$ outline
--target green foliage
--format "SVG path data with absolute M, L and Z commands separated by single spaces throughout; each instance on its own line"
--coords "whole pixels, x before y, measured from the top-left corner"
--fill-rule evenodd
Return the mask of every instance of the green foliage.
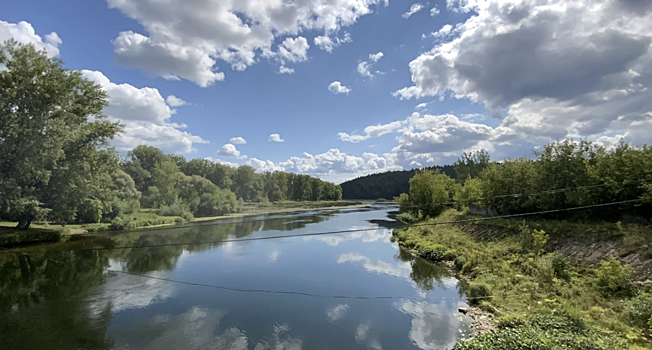
M 165 216 L 180 216 L 184 217 L 184 215 L 192 219 L 192 214 L 187 204 L 181 203 L 174 203 L 171 205 L 162 207 L 156 211 L 158 215 Z
M 628 265 L 624 265 L 619 261 L 615 259 L 612 255 L 608 260 L 602 260 L 599 267 L 596 272 L 597 277 L 596 284 L 602 294 L 606 297 L 614 297 L 619 298 L 626 297 L 634 296 L 636 289 L 633 279 L 633 271 L 632 267 Z
M 409 224 L 414 223 L 418 221 L 418 219 L 412 216 L 413 215 L 407 212 L 405 212 L 397 215 L 397 219 L 402 222 L 405 223 Z
M 453 165 L 458 181 L 468 181 L 468 179 L 474 179 L 479 177 L 481 173 L 490 163 L 490 155 L 486 150 L 483 149 L 471 152 L 464 152 L 461 157 Z
M 644 329 L 649 327 L 649 320 L 652 319 L 652 293 L 641 293 L 640 295 L 633 299 L 628 302 L 627 307 L 626 313 L 628 322 L 633 325 Z
M 102 112 L 107 103 L 106 94 L 100 86 L 82 77 L 80 72 L 65 69 L 59 59 L 48 57 L 44 51 L 38 51 L 31 45 L 10 40 L 0 45 L 0 66 L 6 67 L 0 73 L 0 219 L 19 221 L 19 228 L 28 228 L 32 221 L 45 219 L 56 222 L 65 223 L 74 221 L 80 209 L 89 204 L 94 206 L 85 213 L 93 222 L 109 207 L 103 203 L 111 201 L 110 176 L 117 167 L 117 157 L 114 150 L 108 148 L 109 142 L 121 129 L 120 124 L 109 122 Z
M 413 170 L 393 171 L 368 175 L 347 181 L 341 184 L 344 199 L 369 199 L 373 200 L 381 198 L 384 199 L 391 199 L 399 196 L 400 194 L 409 192 L 409 180 L 416 174 L 417 170 Z M 439 171 L 455 179 L 456 174 L 453 166 L 433 166 L 425 169 L 436 172 Z
M 460 210 L 467 209 L 471 203 L 480 202 L 476 199 L 483 197 L 482 196 L 481 180 L 477 178 L 469 178 L 464 181 L 463 186 L 458 187 L 457 191 L 455 192 L 454 199 L 456 203 L 455 205 L 456 209 Z
M 417 249 L 419 256 L 429 260 L 438 262 L 439 261 L 443 261 L 445 258 L 445 253 L 447 249 L 445 246 L 438 244 L 426 244 L 424 245 L 417 245 Z
M 416 174 L 410 181 L 410 190 L 408 195 L 401 194 L 397 199 L 400 211 L 409 213 L 415 217 L 419 217 L 420 215 L 433 217 L 437 216 L 446 209 L 446 203 L 451 201 L 456 189 L 455 181 L 446 175 L 441 173 L 434 173 L 428 170 L 424 170 Z
M 562 254 L 558 252 L 554 252 L 546 256 L 551 262 L 552 268 L 554 272 L 555 277 L 567 281 L 570 279 L 569 271 L 570 265 L 568 259 Z
M 466 263 L 466 259 L 462 256 L 458 256 L 454 261 L 454 265 L 457 270 L 461 271 Z
M 481 301 L 490 299 L 491 295 L 491 289 L 488 284 L 479 282 L 472 282 L 469 286 L 467 290 L 467 295 L 469 299 L 469 303 L 473 304 L 477 304 Z
M 457 250 L 453 249 L 449 249 L 444 252 L 444 259 L 448 261 L 452 261 L 455 260 L 458 255 L 458 254 Z
M 524 220 L 520 227 L 521 248 L 523 252 L 531 252 L 536 254 L 540 253 L 547 242 L 549 238 L 545 231 L 536 229 L 531 229 Z

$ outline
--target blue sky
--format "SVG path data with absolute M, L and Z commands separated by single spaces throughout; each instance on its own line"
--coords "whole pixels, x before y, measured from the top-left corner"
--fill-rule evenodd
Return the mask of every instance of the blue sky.
M 495 159 L 530 155 L 533 147 L 564 137 L 587 138 L 610 146 L 621 139 L 639 145 L 649 143 L 652 132 L 651 36 L 647 26 L 652 20 L 652 4 L 635 0 L 606 0 L 588 5 L 579 0 L 457 0 L 421 2 L 386 0 L 171 0 L 164 2 L 149 0 L 61 1 L 4 0 L 0 22 L 0 40 L 11 38 L 34 44 L 61 58 L 67 67 L 80 70 L 107 90 L 111 103 L 104 113 L 126 125 L 126 130 L 113 143 L 123 153 L 139 144 L 151 144 L 168 152 L 233 164 L 248 164 L 261 171 L 276 169 L 310 174 L 338 182 L 369 173 L 453 162 L 464 151 L 487 148 Z

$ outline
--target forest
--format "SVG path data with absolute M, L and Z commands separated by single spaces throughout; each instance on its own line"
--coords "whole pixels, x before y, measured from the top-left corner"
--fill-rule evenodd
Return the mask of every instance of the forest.
M 132 228 L 139 219 L 153 224 L 171 221 L 160 217 L 173 217 L 176 221 L 199 217 L 220 215 L 237 211 L 245 201 L 265 203 L 283 200 L 303 201 L 340 200 L 343 192 L 339 186 L 313 177 L 282 172 L 257 173 L 253 167 L 245 166 L 234 168 L 202 159 L 188 159 L 176 154 L 167 154 L 152 146 L 136 146 L 123 158 L 111 145 L 111 140 L 122 131 L 122 125 L 101 113 L 108 102 L 106 92 L 98 85 L 82 77 L 80 72 L 64 68 L 61 61 L 35 49 L 33 45 L 20 44 L 10 39 L 0 46 L 0 76 L 0 220 L 16 222 L 19 229 L 28 229 L 32 222 L 69 223 L 109 223 L 113 229 Z
M 382 173 L 372 174 L 360 177 L 344 182 L 340 184 L 343 192 L 343 199 L 370 199 L 368 200 L 383 199 L 390 200 L 409 190 L 409 180 L 417 173 L 418 169 L 412 169 L 413 170 L 391 171 Z M 453 167 L 448 165 L 446 166 L 437 166 L 424 168 L 433 171 L 440 171 L 453 178 L 457 176 Z

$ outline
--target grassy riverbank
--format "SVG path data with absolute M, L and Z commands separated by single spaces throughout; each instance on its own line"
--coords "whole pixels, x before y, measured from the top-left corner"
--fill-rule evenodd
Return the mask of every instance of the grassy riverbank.
M 591 250 L 598 241 L 620 242 L 620 246 L 610 250 L 611 254 L 633 254 L 632 249 L 641 249 L 640 257 L 649 259 L 647 240 L 652 240 L 650 228 L 637 225 L 605 224 L 569 224 L 553 221 L 530 222 L 526 227 L 522 221 L 499 220 L 486 222 L 481 225 L 439 225 L 415 227 L 394 231 L 393 239 L 422 256 L 437 261 L 450 260 L 463 281 L 467 281 L 465 288 L 470 303 L 492 315 L 498 330 L 455 345 L 456 350 L 481 349 L 652 349 L 649 337 L 652 320 L 652 296 L 649 285 L 635 282 L 635 270 L 617 260 L 608 260 L 605 254 L 597 263 L 574 261 L 553 249 L 570 236 L 574 237 L 574 243 L 583 242 L 585 250 Z M 433 223 L 463 219 L 467 214 L 451 209 L 424 223 Z
M 159 216 L 154 209 L 145 209 L 130 216 L 131 219 L 125 229 L 142 229 L 189 225 L 197 223 L 206 222 L 227 218 L 250 216 L 321 209 L 336 209 L 365 207 L 367 205 L 357 201 L 305 201 L 301 202 L 291 201 L 281 201 L 266 205 L 255 203 L 246 203 L 240 212 L 218 216 L 192 218 L 188 219 L 178 216 Z M 72 224 L 64 226 L 56 224 L 40 223 L 34 223 L 29 230 L 15 230 L 16 222 L 0 222 L 0 247 L 14 245 L 56 241 L 62 236 L 91 232 L 109 231 L 114 229 L 110 223 Z

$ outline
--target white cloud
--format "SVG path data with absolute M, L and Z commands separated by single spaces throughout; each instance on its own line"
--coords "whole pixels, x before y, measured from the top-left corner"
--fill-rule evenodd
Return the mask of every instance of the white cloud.
M 407 19 L 413 15 L 414 14 L 424 9 L 425 7 L 426 6 L 420 3 L 414 3 L 407 12 L 406 12 L 401 16 L 406 19 Z
M 417 105 L 416 104 L 415 109 L 425 109 L 427 107 L 428 103 L 421 103 Z
M 363 61 L 359 63 L 357 67 L 357 70 L 360 75 L 364 77 L 372 77 L 373 75 L 370 70 L 371 66 L 367 61 Z
M 229 142 L 230 143 L 235 145 L 236 144 L 246 144 L 247 142 L 244 138 L 240 137 L 234 137 L 230 139 Z
M 332 52 L 333 48 L 337 47 L 344 43 L 349 43 L 353 41 L 349 32 L 345 32 L 342 38 L 336 37 L 331 38 L 331 37 L 325 35 L 321 36 L 316 36 L 313 41 L 316 46 L 320 49 L 328 52 Z
M 496 131 L 501 135 L 495 141 L 504 144 L 519 139 L 535 142 L 545 142 L 564 137 L 599 137 L 605 134 L 627 134 L 633 140 L 641 140 L 633 136 L 649 119 L 652 112 L 652 34 L 649 30 L 649 24 L 652 20 L 652 3 L 614 0 L 588 3 L 580 0 L 535 0 L 491 1 L 449 1 L 450 9 L 472 14 L 466 21 L 456 26 L 445 26 L 433 35 L 440 39 L 431 50 L 419 56 L 410 63 L 413 85 L 396 91 L 395 96 L 405 99 L 433 96 L 462 98 L 481 103 L 491 110 L 503 110 L 507 113 Z
M 274 164 L 275 163 L 269 160 L 261 160 L 252 157 L 252 158 L 248 160 L 246 164 L 252 167 L 258 171 L 261 172 L 265 172 L 270 171 L 270 172 L 278 170 L 283 170 L 283 168 Z
M 339 81 L 335 81 L 328 85 L 328 90 L 334 94 L 348 94 L 351 90 L 350 88 L 343 85 Z
M 223 145 L 221 149 L 217 151 L 217 154 L 223 156 L 232 157 L 242 159 L 244 159 L 248 157 L 244 155 L 241 155 L 241 151 L 237 150 L 236 146 L 230 143 L 226 143 L 228 144 Z
M 108 105 L 103 112 L 113 120 L 117 120 L 125 125 L 125 131 L 114 138 L 114 143 L 119 150 L 129 150 L 141 144 L 145 144 L 157 147 L 167 152 L 178 153 L 191 153 L 195 151 L 194 144 L 206 144 L 209 142 L 182 129 L 186 128 L 185 124 L 170 123 L 170 118 L 175 114 L 176 110 L 170 108 L 157 89 L 148 87 L 138 88 L 126 83 L 120 84 L 113 83 L 102 73 L 98 71 L 82 70 L 82 76 L 100 85 L 108 94 Z
M 210 161 L 216 163 L 224 165 L 231 167 L 237 168 L 239 165 L 238 163 L 230 162 L 219 159 L 211 158 L 213 157 L 207 157 L 203 159 L 205 159 Z
M 41 36 L 37 35 L 34 28 L 30 23 L 23 21 L 16 23 L 11 23 L 0 20 L 0 43 L 1 43 L 9 39 L 14 39 L 21 43 L 29 43 L 34 44 L 35 48 L 39 50 L 45 50 L 50 57 L 57 56 L 59 55 L 59 46 L 63 43 L 56 32 L 49 33 L 42 38 Z
M 383 52 L 377 52 L 379 53 L 369 55 L 369 59 L 373 62 L 377 62 L 384 56 Z
M 170 108 L 157 89 L 148 87 L 138 88 L 126 83 L 120 84 L 113 83 L 103 73 L 98 71 L 82 70 L 82 75 L 86 78 L 100 85 L 109 94 L 109 106 L 105 108 L 104 112 L 109 116 L 122 121 L 138 121 L 149 122 L 157 124 L 163 124 L 167 122 L 176 111 Z
M 433 6 L 435 7 L 431 8 L 430 12 L 430 16 L 435 17 L 433 16 L 437 16 L 440 12 L 439 8 L 437 6 Z
M 353 134 L 349 134 L 342 132 L 338 133 L 338 137 L 343 141 L 355 143 L 366 140 L 372 138 L 379 137 L 386 134 L 390 133 L 400 128 L 403 123 L 399 121 L 395 121 L 387 124 L 380 124 L 372 126 L 365 127 L 364 131 L 364 135 Z
M 348 304 L 339 304 L 335 306 L 326 310 L 326 314 L 327 316 L 332 322 L 337 321 L 345 317 L 350 307 Z
M 204 87 L 224 79 L 224 73 L 218 70 L 218 60 L 225 62 L 235 70 L 243 70 L 256 63 L 258 55 L 271 52 L 274 42 L 280 38 L 298 35 L 305 31 L 316 31 L 329 38 L 343 28 L 354 24 L 360 17 L 371 13 L 375 7 L 386 0 L 319 0 L 311 1 L 221 0 L 206 0 L 189 6 L 185 0 L 153 1 L 127 0 L 107 0 L 109 7 L 117 9 L 142 25 L 146 35 L 129 31 L 121 32 L 113 42 L 118 62 L 144 69 L 154 75 L 169 79 L 186 79 Z M 335 39 L 319 39 L 318 47 L 331 50 L 339 44 Z M 284 55 L 282 47 L 289 52 L 294 50 L 282 45 L 277 53 Z M 291 53 L 294 60 L 304 56 Z
M 166 102 L 169 106 L 174 107 L 178 107 L 183 106 L 188 104 L 187 102 L 182 99 L 177 97 L 173 95 L 170 95 L 166 98 Z
M 268 140 L 270 142 L 283 142 L 286 141 L 282 139 L 278 133 L 274 133 L 269 135 Z
M 390 263 L 377 259 L 373 259 L 358 253 L 347 253 L 340 255 L 337 261 L 338 264 L 347 263 L 362 263 L 363 267 L 369 272 L 391 275 L 392 276 L 401 277 L 410 280 L 410 273 L 412 272 L 411 265 L 406 262 L 400 262 Z
M 198 136 L 192 134 L 186 131 L 179 130 L 187 126 L 171 123 L 173 124 L 166 123 L 161 125 L 152 123 L 127 121 L 123 120 L 121 121 L 125 126 L 125 131 L 114 138 L 114 143 L 119 150 L 130 150 L 139 145 L 150 145 L 161 149 L 165 152 L 178 153 L 196 153 L 195 144 L 207 144 L 210 142 Z
M 279 68 L 279 74 L 292 74 L 296 71 L 292 68 L 289 68 L 282 65 Z
M 357 69 L 358 73 L 363 77 L 366 77 L 371 78 L 375 75 L 371 72 L 372 64 L 377 62 L 384 56 L 383 52 L 377 52 L 379 53 L 369 55 L 369 59 L 372 63 L 366 62 L 368 61 L 363 61 L 358 64 Z M 382 74 L 382 72 L 377 71 L 376 74 Z
M 459 331 L 463 329 L 463 321 L 454 314 L 458 307 L 458 303 L 447 303 L 435 304 L 406 300 L 402 300 L 393 304 L 398 310 L 408 315 L 412 316 L 411 327 L 409 335 L 414 344 L 421 349 L 430 350 L 448 349 L 453 347 L 464 335 Z
M 281 254 L 281 252 L 277 250 L 273 250 L 275 251 L 270 252 L 269 257 L 269 261 L 272 262 L 276 262 L 280 256 Z

